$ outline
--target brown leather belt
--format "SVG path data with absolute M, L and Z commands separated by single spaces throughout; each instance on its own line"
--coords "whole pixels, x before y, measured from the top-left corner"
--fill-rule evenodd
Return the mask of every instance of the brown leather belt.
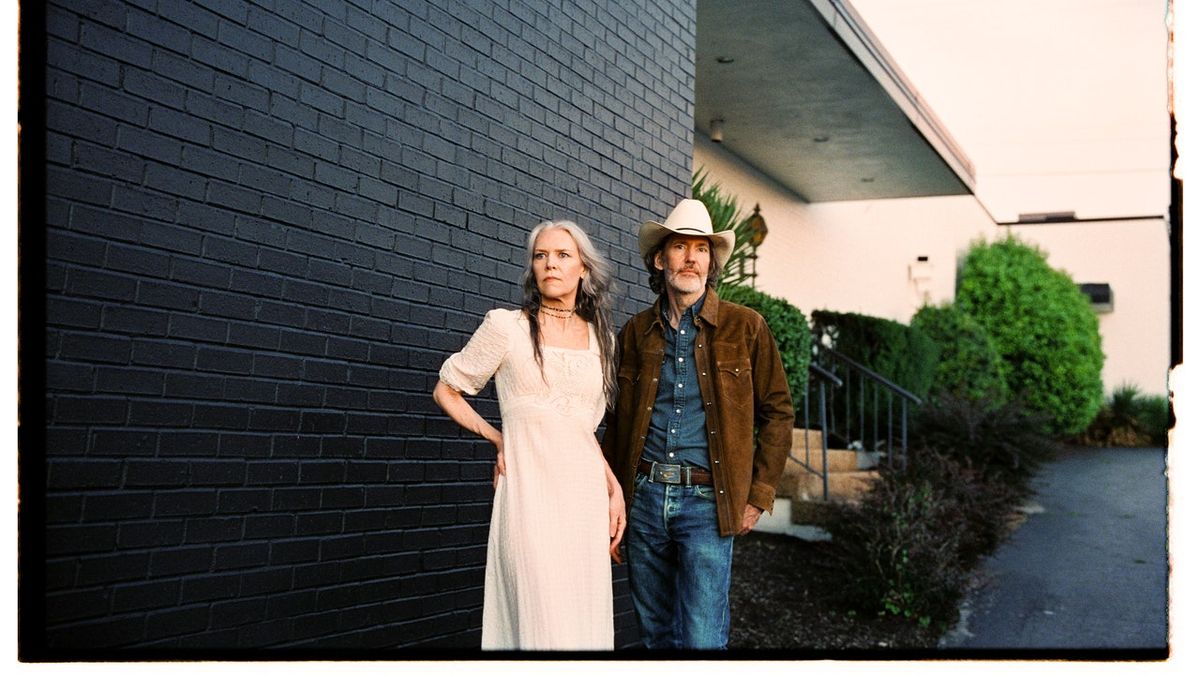
M 702 469 L 685 465 L 663 464 L 639 459 L 638 472 L 649 477 L 652 482 L 685 485 L 700 485 L 711 486 L 713 482 L 711 473 Z

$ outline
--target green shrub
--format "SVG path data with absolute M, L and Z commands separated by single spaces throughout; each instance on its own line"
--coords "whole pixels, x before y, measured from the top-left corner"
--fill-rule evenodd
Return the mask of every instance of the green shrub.
M 884 470 L 875 484 L 858 505 L 841 505 L 827 525 L 832 538 L 829 566 L 844 578 L 842 585 L 848 607 L 866 612 L 898 615 L 926 624 L 933 622 L 944 623 L 953 618 L 966 574 L 958 555 L 961 529 L 945 525 L 956 517 L 954 502 L 944 498 L 929 479 L 908 480 L 903 472 Z
M 969 315 L 950 304 L 939 306 L 924 305 L 912 318 L 911 326 L 927 335 L 938 345 L 939 355 L 930 394 L 978 400 L 1006 401 L 1008 394 L 1000 357 L 988 333 Z
M 803 312 L 785 300 L 771 296 L 749 287 L 722 284 L 717 291 L 721 299 L 749 307 L 763 316 L 775 339 L 788 381 L 794 408 L 799 408 L 802 404 L 808 376 L 808 368 L 811 357 L 811 334 L 807 319 Z
M 1045 431 L 1045 418 L 1028 411 L 1016 402 L 997 403 L 991 400 L 935 396 L 919 409 L 914 421 L 913 445 L 945 454 L 956 459 L 967 469 L 979 472 L 989 480 L 999 480 L 1023 492 L 1027 481 L 1040 465 L 1055 454 L 1059 446 Z
M 1031 411 L 1044 413 L 1054 434 L 1073 434 L 1085 429 L 1095 416 L 1103 401 L 1101 370 L 1104 361 L 1097 320 L 1086 297 L 1066 273 L 1050 268 L 1042 251 L 1011 237 L 989 244 L 978 242 L 970 248 L 960 272 L 956 304 L 987 329 L 1003 361 L 1005 377 L 1010 393 L 1022 399 Z
M 925 433 L 917 437 L 906 468 L 880 468 L 879 476 L 859 505 L 840 505 L 824 525 L 833 537 L 829 568 L 844 576 L 841 585 L 851 608 L 868 612 L 889 613 L 928 622 L 946 623 L 953 619 L 969 573 L 981 558 L 993 552 L 1011 530 L 1016 507 L 1027 492 L 1028 472 L 1014 472 L 1008 461 L 1012 450 L 1008 435 L 1027 448 L 1021 456 L 1042 457 L 1054 445 L 1046 435 L 1038 435 L 1018 407 L 1008 404 L 997 408 L 979 401 L 937 398 L 922 408 L 933 408 L 936 425 L 926 423 Z M 1000 421 L 990 422 L 985 413 L 989 409 Z
M 1071 441 L 1087 445 L 1117 447 L 1140 447 L 1151 446 L 1166 447 L 1170 413 L 1168 399 L 1160 395 L 1143 395 L 1135 385 L 1123 384 L 1113 391 L 1110 397 L 1086 430 Z
M 1167 448 L 1168 442 L 1168 431 L 1171 425 L 1170 420 L 1170 405 L 1167 397 L 1160 395 L 1144 395 L 1138 399 L 1138 409 L 1136 415 L 1140 429 L 1145 433 L 1150 445 Z
M 824 310 L 813 311 L 813 338 L 873 370 L 922 399 L 927 395 L 933 382 L 938 356 L 938 345 L 921 331 L 891 320 L 854 313 L 841 313 Z
M 981 557 L 991 554 L 1010 531 L 1015 509 L 1027 491 L 1027 486 L 998 479 L 987 471 L 965 465 L 953 455 L 926 448 L 912 453 L 905 475 L 911 480 L 921 476 L 941 491 L 941 495 L 953 505 L 946 512 L 943 527 L 955 533 L 957 559 L 964 570 L 970 570 Z

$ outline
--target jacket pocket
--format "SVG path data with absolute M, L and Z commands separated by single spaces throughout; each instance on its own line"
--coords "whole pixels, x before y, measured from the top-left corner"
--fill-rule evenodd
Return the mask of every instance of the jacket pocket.
M 717 364 L 718 378 L 718 383 L 722 397 L 726 401 L 740 408 L 749 407 L 753 402 L 753 391 L 751 362 L 748 357 L 736 357 L 729 359 L 718 360 Z

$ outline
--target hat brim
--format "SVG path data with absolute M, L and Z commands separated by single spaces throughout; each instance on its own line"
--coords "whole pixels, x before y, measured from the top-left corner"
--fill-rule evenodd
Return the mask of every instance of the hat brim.
M 711 233 L 685 229 L 674 230 L 656 221 L 646 221 L 641 226 L 638 237 L 641 256 L 644 258 L 652 251 L 667 237 L 673 234 L 684 236 L 694 236 L 708 238 L 712 243 L 712 253 L 716 261 L 718 270 L 723 270 L 732 252 L 735 242 L 735 235 L 733 231 L 728 230 Z

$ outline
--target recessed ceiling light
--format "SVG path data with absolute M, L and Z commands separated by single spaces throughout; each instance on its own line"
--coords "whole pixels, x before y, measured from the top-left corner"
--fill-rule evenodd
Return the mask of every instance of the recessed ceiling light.
M 829 141 L 830 137 L 826 135 L 818 136 L 812 138 L 813 142 L 819 143 L 823 143 Z
M 735 61 L 734 57 L 726 56 L 721 56 L 716 58 L 716 62 L 723 64 L 727 64 L 731 63 Z
M 871 183 L 875 181 L 874 177 L 864 177 L 859 179 L 861 180 L 860 181 L 864 183 Z

